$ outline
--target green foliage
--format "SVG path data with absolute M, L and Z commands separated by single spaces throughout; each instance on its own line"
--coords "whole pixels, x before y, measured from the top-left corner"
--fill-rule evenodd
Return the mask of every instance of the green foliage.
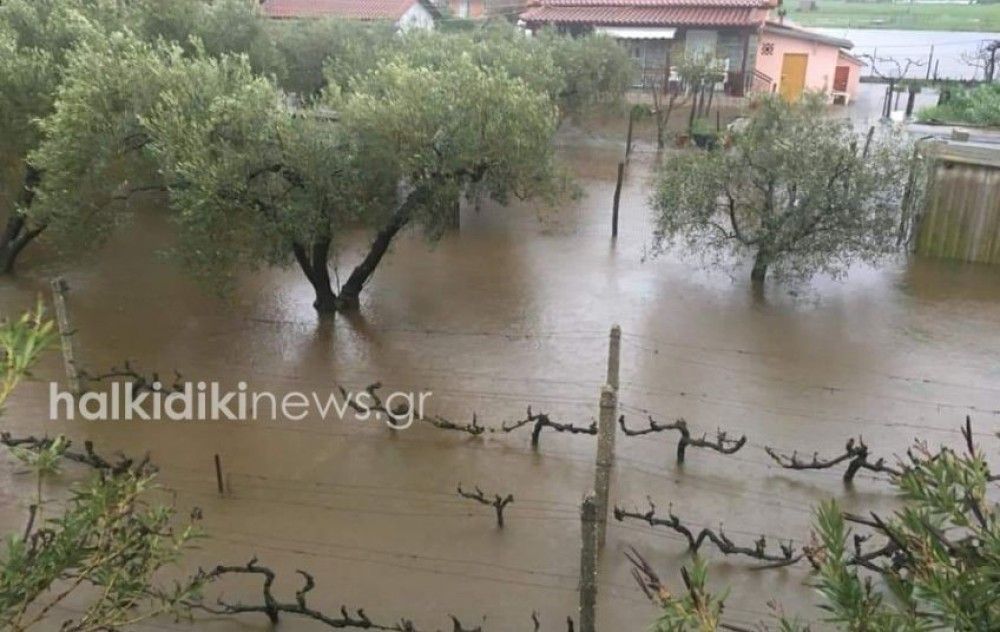
M 156 586 L 153 575 L 180 558 L 183 550 L 198 534 L 193 524 L 174 527 L 172 510 L 164 506 L 146 504 L 142 499 L 152 488 L 152 476 L 129 471 L 109 476 L 94 475 L 88 483 L 73 488 L 62 513 L 26 535 L 8 535 L 0 560 L 0 626 L 21 630 L 52 626 L 53 608 L 75 592 L 85 593 L 88 586 L 96 588 L 78 619 L 63 622 L 61 629 L 79 631 L 117 629 L 165 613 L 179 615 L 186 612 L 186 602 L 197 597 L 204 581 L 200 576 L 164 589 Z
M 922 109 L 918 114 L 920 121 L 934 122 L 959 123 L 981 126 L 1000 126 L 1000 85 L 994 84 L 984 84 L 972 89 L 952 88 L 950 99 L 943 104 Z
M 845 545 L 850 534 L 835 502 L 826 504 L 817 511 L 817 529 L 824 551 L 816 585 L 824 597 L 831 621 L 848 630 L 947 630 L 975 631 L 1000 629 L 1000 511 L 988 500 L 989 470 L 981 451 L 972 448 L 962 455 L 946 448 L 934 453 L 920 443 L 911 452 L 915 457 L 895 483 L 906 505 L 879 529 L 900 547 L 899 561 L 883 568 L 882 573 L 891 598 L 880 593 L 870 578 L 862 579 L 855 567 L 848 566 L 852 555 Z
M 652 628 L 653 632 L 713 632 L 719 629 L 723 607 L 726 595 L 713 595 L 707 591 L 707 564 L 700 558 L 696 557 L 690 570 L 685 567 L 681 571 L 686 589 L 679 595 L 674 595 L 663 586 L 656 596 L 662 606 L 663 610 L 660 617 Z
M 144 191 L 166 191 L 181 234 L 177 255 L 197 276 L 227 284 L 238 270 L 297 261 L 316 288 L 330 285 L 326 267 L 340 226 L 359 222 L 389 230 L 360 276 L 348 281 L 356 295 L 397 231 L 417 221 L 434 237 L 450 219 L 461 195 L 489 196 L 503 203 L 510 198 L 553 194 L 563 183 L 553 166 L 551 141 L 560 117 L 603 103 L 619 103 L 631 73 L 631 62 L 621 47 L 606 37 L 569 38 L 548 32 L 533 38 L 507 24 L 488 24 L 459 34 L 417 31 L 396 35 L 388 27 L 324 20 L 264 23 L 253 0 L 182 0 L 165 8 L 154 0 L 105 0 L 114 19 L 84 20 L 89 29 L 61 53 L 51 81 L 38 90 L 46 102 L 21 116 L 36 123 L 35 146 L 26 157 L 33 179 L 22 214 L 66 252 L 91 251 L 129 218 L 129 199 Z M 50 64 L 48 46 L 32 54 L 18 50 L 18 65 L 6 70 L 10 86 L 31 83 L 35 67 Z M 56 8 L 86 0 L 44 0 Z M 0 253 L 19 252 L 23 239 Z M 15 47 L 9 35 L 0 46 Z
M 69 442 L 62 436 L 37 446 L 12 448 L 13 455 L 36 473 L 38 482 L 37 495 L 24 533 L 8 534 L 0 550 L 0 627 L 13 630 L 56 629 L 71 631 L 93 631 L 123 628 L 161 614 L 185 615 L 189 603 L 198 597 L 207 577 L 201 574 L 165 588 L 159 586 L 154 577 L 166 567 L 178 561 L 185 547 L 199 535 L 192 522 L 176 526 L 172 508 L 148 504 L 143 498 L 153 487 L 153 475 L 145 468 L 97 472 L 84 484 L 72 487 L 59 514 L 42 522 L 43 479 L 59 472 Z M 0 345 L 4 358 L 0 407 L 13 388 L 29 371 L 41 351 L 50 346 L 54 338 L 52 322 L 44 319 L 40 308 L 0 325 Z M 87 603 L 78 619 L 56 623 L 53 609 L 76 593 Z
M 103 20 L 111 21 L 118 15 L 112 2 L 88 2 L 81 0 L 9 0 L 0 4 L 0 112 L 0 151 L 6 159 L 22 158 L 40 140 L 36 121 L 51 111 L 63 63 L 81 41 L 97 37 Z
M 715 124 L 704 117 L 695 118 L 692 124 L 691 131 L 692 135 L 714 136 L 716 133 Z
M 41 353 L 54 344 L 57 334 L 51 321 L 45 319 L 43 307 L 40 301 L 35 310 L 24 313 L 17 319 L 0 321 L 0 352 L 2 359 L 2 380 L 0 380 L 0 412 L 9 395 L 20 381 L 26 377 L 30 377 L 30 369 Z
M 711 54 L 705 53 L 678 56 L 675 61 L 678 75 L 686 85 L 694 89 L 698 89 L 710 82 L 718 82 L 725 78 L 724 61 Z
M 611 38 L 598 35 L 571 38 L 548 29 L 532 37 L 505 22 L 492 22 L 470 31 L 445 35 L 424 31 L 412 31 L 404 37 L 402 54 L 410 65 L 437 69 L 463 56 L 468 56 L 478 65 L 486 69 L 500 70 L 527 83 L 534 90 L 547 94 L 565 116 L 579 113 L 593 106 L 604 104 L 618 105 L 631 80 L 632 62 L 623 48 Z
M 389 24 L 379 23 L 371 24 L 333 19 L 278 21 L 268 27 L 283 60 L 284 74 L 280 79 L 280 86 L 287 91 L 307 98 L 316 96 L 329 85 L 345 90 L 353 78 L 367 73 L 381 60 L 392 54 L 400 47 L 401 41 Z
M 342 56 L 323 59 L 325 80 L 314 77 L 321 58 L 296 43 L 284 49 L 312 57 L 312 70 L 302 75 L 314 97 L 296 105 L 272 79 L 260 76 L 244 57 L 210 55 L 198 46 L 190 53 L 167 43 L 152 44 L 125 32 L 82 47 L 67 68 L 55 111 L 41 126 L 48 139 L 31 159 L 49 175 L 40 186 L 34 214 L 48 222 L 66 246 L 99 244 L 126 215 L 118 202 L 137 190 L 166 189 L 183 244 L 175 252 L 196 275 L 226 284 L 238 270 L 301 260 L 299 249 L 318 247 L 316 267 L 324 264 L 340 225 L 360 222 L 381 226 L 406 202 L 404 224 L 416 220 L 432 235 L 439 234 L 460 195 L 475 193 L 498 199 L 552 194 L 561 183 L 553 163 L 552 139 L 557 122 L 551 56 L 522 53 L 506 29 L 470 35 L 408 35 L 375 54 L 379 31 L 319 22 L 314 28 L 330 41 L 341 40 Z
M 853 0 L 819 0 L 813 8 L 804 8 L 804 3 L 786 3 L 785 7 L 788 11 L 788 18 L 800 26 L 835 28 L 871 28 L 909 30 L 995 32 L 1000 30 L 1000 6 L 992 0 L 980 0 L 966 4 L 950 4 L 903 2 L 860 2 Z
M 102 242 L 114 229 L 128 219 L 125 207 L 115 201 L 127 199 L 130 189 L 145 185 L 152 175 L 148 163 L 141 160 L 147 140 L 138 117 L 151 107 L 183 58 L 182 49 L 166 44 L 149 44 L 128 33 L 121 32 L 81 45 L 64 70 L 54 112 L 40 123 L 46 139 L 30 156 L 30 162 L 44 173 L 31 214 L 34 221 L 49 225 L 49 236 L 68 248 L 91 247 Z
M 504 203 L 510 196 L 527 197 L 549 192 L 554 179 L 551 143 L 557 115 L 549 99 L 501 70 L 480 66 L 463 55 L 432 69 L 396 61 L 384 64 L 355 86 L 355 90 L 343 103 L 343 125 L 358 137 L 358 144 L 374 152 L 373 163 L 388 160 L 411 186 L 422 191 L 426 198 L 419 211 L 426 227 L 438 229 L 465 187 L 473 184 L 480 191 Z
M 875 138 L 866 153 L 862 139 L 846 123 L 817 116 L 813 100 L 807 97 L 802 104 L 791 105 L 769 97 L 751 119 L 745 130 L 734 137 L 732 149 L 724 152 L 688 152 L 669 156 L 660 170 L 652 200 L 656 210 L 656 246 L 660 250 L 677 241 L 705 255 L 712 264 L 725 263 L 730 257 L 748 254 L 754 257 L 754 281 L 761 281 L 768 269 L 784 277 L 805 278 L 819 271 L 840 275 L 855 259 L 873 263 L 895 250 L 900 220 L 900 209 L 913 151 L 905 140 L 892 135 Z
M 948 448 L 933 450 L 918 442 L 908 453 L 908 460 L 893 481 L 904 505 L 890 517 L 853 517 L 842 512 L 835 500 L 819 505 L 814 524 L 816 543 L 806 551 L 814 567 L 813 584 L 820 596 L 824 623 L 849 632 L 910 632 L 933 630 L 976 632 L 1000 629 L 1000 511 L 988 498 L 989 485 L 995 484 L 982 453 L 973 443 L 969 423 L 964 431 L 968 449 L 960 453 Z M 712 632 L 726 628 L 716 619 L 712 625 L 697 627 L 708 618 L 701 614 L 711 599 L 699 601 L 693 596 L 704 593 L 704 572 L 695 572 L 688 584 L 690 595 L 675 598 L 652 575 L 657 592 L 649 592 L 664 608 L 657 630 Z M 879 562 L 860 564 L 851 522 L 865 525 L 870 530 L 860 541 L 882 538 L 893 551 Z M 777 628 L 790 631 L 807 629 L 800 622 L 779 619 Z M 712 612 L 722 612 L 721 598 Z
M 227 279 L 233 271 L 262 264 L 280 265 L 289 262 L 292 242 L 306 240 L 317 230 L 329 231 L 349 192 L 364 193 L 354 187 L 367 178 L 350 178 L 345 171 L 350 154 L 342 150 L 340 137 L 328 124 L 322 129 L 305 114 L 296 117 L 292 110 L 280 105 L 281 95 L 271 82 L 255 76 L 240 59 L 224 58 L 220 60 L 202 59 L 187 61 L 143 120 L 143 128 L 150 138 L 150 153 L 167 181 L 171 204 L 184 246 L 176 252 L 189 269 L 208 279 Z
M 81 59 L 115 47 L 124 38 L 152 42 L 175 42 L 190 54 L 215 55 L 230 52 L 245 54 L 256 71 L 281 74 L 282 60 L 268 35 L 254 0 L 181 0 L 166 3 L 153 0 L 9 0 L 0 4 L 0 107 L 4 114 L 0 123 L 0 163 L 5 181 L 0 189 L 18 192 L 2 202 L 8 220 L 0 245 L 0 267 L 9 273 L 20 250 L 51 226 L 63 236 L 71 235 L 81 219 L 65 211 L 68 205 L 36 211 L 33 202 L 38 182 L 53 178 L 60 181 L 49 185 L 49 191 L 61 189 L 72 177 L 34 165 L 32 155 L 46 139 L 52 141 L 41 122 L 54 111 L 55 103 L 68 72 L 79 80 Z M 84 197 L 92 191 L 86 186 L 78 191 L 66 188 L 82 199 L 76 210 L 82 213 L 95 212 L 99 217 L 85 223 L 111 228 L 121 219 L 107 209 L 108 199 Z M 109 143 L 98 137 L 100 132 L 110 132 L 113 142 L 121 138 L 119 129 L 100 128 L 75 134 L 73 141 L 89 135 L 99 142 L 94 162 L 103 168 L 108 159 Z M 120 91 L 118 98 L 96 104 L 101 113 L 119 106 L 129 112 L 131 105 Z M 81 176 L 80 163 L 69 165 L 69 176 Z M 131 85 L 142 98 L 144 76 Z M 95 84 L 101 84 L 101 78 L 94 74 Z
M 548 29 L 535 36 L 545 45 L 551 48 L 553 58 L 558 74 L 565 79 L 557 100 L 564 113 L 574 114 L 594 105 L 618 105 L 622 96 L 631 84 L 635 70 L 633 61 L 622 46 L 610 36 L 595 34 L 572 38 L 557 34 Z

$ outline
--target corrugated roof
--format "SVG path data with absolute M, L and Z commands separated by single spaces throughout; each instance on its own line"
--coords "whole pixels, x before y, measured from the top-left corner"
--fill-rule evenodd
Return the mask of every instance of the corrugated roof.
M 631 2 L 612 0 L 612 2 L 568 5 L 548 3 L 528 10 L 521 14 L 521 19 L 528 23 L 585 24 L 606 25 L 663 26 L 760 26 L 766 19 L 769 11 L 759 3 L 747 4 L 748 0 L 729 0 L 729 6 L 720 6 L 722 0 L 700 0 L 700 4 L 693 4 L 691 0 L 635 0 Z M 554 0 L 559 3 L 571 0 Z
M 429 3 L 418 0 L 264 0 L 261 6 L 265 16 L 275 18 L 334 17 L 363 20 L 386 20 L 395 21 L 402 17 L 415 3 L 421 3 L 436 15 L 438 10 Z

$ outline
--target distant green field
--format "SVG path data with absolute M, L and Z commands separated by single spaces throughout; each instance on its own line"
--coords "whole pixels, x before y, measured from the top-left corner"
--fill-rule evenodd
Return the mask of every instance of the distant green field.
M 843 0 L 817 0 L 817 9 L 812 11 L 800 11 L 798 0 L 786 0 L 785 4 L 790 19 L 803 26 L 826 27 L 876 28 L 955 31 L 1000 31 L 1000 4 L 955 5 L 951 4 L 923 4 L 872 2 L 847 2 Z

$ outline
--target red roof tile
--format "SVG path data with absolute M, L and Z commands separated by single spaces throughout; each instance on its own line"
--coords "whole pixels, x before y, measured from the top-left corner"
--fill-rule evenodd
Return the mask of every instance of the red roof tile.
M 721 0 L 700 0 L 696 3 L 692 0 L 635 0 L 628 2 L 617 0 L 598 4 L 592 1 L 586 5 L 578 1 L 576 5 L 562 4 L 570 0 L 556 0 L 528 10 L 520 15 L 521 19 L 530 24 L 546 23 L 645 26 L 761 26 L 767 18 L 768 9 L 756 2 L 751 4 L 746 0 L 729 0 L 729 6 L 721 6 Z
M 403 16 L 407 10 L 421 0 L 264 0 L 262 6 L 263 14 L 270 18 L 337 17 L 362 20 L 397 20 Z
M 585 7 L 607 6 L 626 7 L 689 7 L 693 6 L 702 7 L 745 7 L 750 8 L 773 7 L 777 4 L 772 0 L 543 0 L 535 3 L 542 6 Z

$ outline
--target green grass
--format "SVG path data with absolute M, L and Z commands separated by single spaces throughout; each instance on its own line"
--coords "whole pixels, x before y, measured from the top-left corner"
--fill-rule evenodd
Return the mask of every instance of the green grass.
M 801 11 L 797 0 L 790 0 L 784 4 L 788 9 L 788 18 L 803 26 L 822 27 L 879 28 L 953 31 L 1000 31 L 1000 4 L 962 5 L 920 4 L 892 4 L 885 2 L 847 2 L 843 0 L 817 0 L 817 9 L 813 11 Z
M 959 89 L 954 91 L 950 99 L 944 104 L 924 109 L 918 113 L 919 120 L 927 122 L 956 123 L 978 126 L 995 127 L 1000 126 L 1000 85 L 981 85 L 973 89 Z

